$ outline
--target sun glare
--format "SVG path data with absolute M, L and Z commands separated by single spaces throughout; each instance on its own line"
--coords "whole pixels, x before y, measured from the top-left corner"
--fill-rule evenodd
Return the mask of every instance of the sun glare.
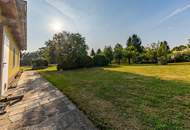
M 50 23 L 50 29 L 54 31 L 55 32 L 61 32 L 63 29 L 63 25 L 61 21 L 52 21 L 54 22 Z

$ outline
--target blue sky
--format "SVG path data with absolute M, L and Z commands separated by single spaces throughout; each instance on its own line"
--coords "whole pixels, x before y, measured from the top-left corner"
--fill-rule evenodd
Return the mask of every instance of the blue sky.
M 86 41 L 90 48 L 102 48 L 106 45 L 110 45 L 114 46 L 117 42 L 125 45 L 126 41 L 131 34 L 135 33 L 139 35 L 143 42 L 143 46 L 159 40 L 167 40 L 172 48 L 175 45 L 183 44 L 187 43 L 187 39 L 190 38 L 190 0 L 27 0 L 28 2 L 28 51 L 32 51 L 36 50 L 40 47 L 44 46 L 44 42 L 51 38 L 58 30 L 54 30 L 59 27 L 61 30 L 65 30 L 71 32 L 78 32 L 85 36 Z

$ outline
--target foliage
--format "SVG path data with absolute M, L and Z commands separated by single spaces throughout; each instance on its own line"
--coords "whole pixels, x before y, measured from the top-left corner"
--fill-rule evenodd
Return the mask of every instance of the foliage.
M 159 47 L 159 43 L 152 43 L 150 47 L 145 48 L 144 56 L 142 64 L 143 63 L 157 63 L 158 61 L 158 57 L 157 52 Z
M 113 51 L 113 50 L 111 46 L 105 46 L 103 53 L 105 56 L 109 61 L 109 63 L 111 63 L 113 59 L 113 54 L 114 56 Z
M 77 61 L 77 68 L 84 68 L 93 67 L 94 65 L 94 63 L 93 58 L 92 58 L 89 56 L 84 56 L 86 57 L 82 57 L 78 59 L 77 59 L 76 63 Z
M 99 48 L 96 53 L 97 55 L 102 53 L 102 50 Z
M 170 48 L 166 40 L 158 43 L 153 43 L 147 47 L 143 47 L 141 39 L 138 35 L 134 34 L 128 38 L 125 48 L 120 44 L 118 42 L 112 50 L 112 46 L 105 46 L 103 51 L 99 48 L 96 53 L 93 48 L 90 52 L 90 56 L 93 58 L 97 55 L 104 55 L 110 64 L 114 60 L 117 64 L 128 62 L 129 64 L 134 63 L 152 63 L 167 64 L 167 62 L 177 62 L 190 61 L 189 55 L 190 54 L 183 50 L 186 50 L 190 48 L 190 44 L 174 47 L 170 52 Z M 61 66 L 65 66 L 61 68 L 72 69 L 86 67 L 83 63 L 88 64 L 86 61 L 89 61 L 91 67 L 92 61 L 88 56 L 88 46 L 86 45 L 85 38 L 78 33 L 71 33 L 63 31 L 63 32 L 54 35 L 52 39 L 45 42 L 45 47 L 39 48 L 39 50 L 35 52 L 29 53 L 23 53 L 21 60 L 21 65 L 31 65 L 31 61 L 39 58 L 47 60 L 50 64 L 58 64 L 59 68 Z
M 167 56 L 160 56 L 158 59 L 158 64 L 165 65 L 168 63 L 168 59 Z
M 183 50 L 188 48 L 188 46 L 182 45 L 178 46 L 177 46 L 172 49 L 172 51 L 183 51 Z
M 32 61 L 39 58 L 40 57 L 41 57 L 38 51 L 34 52 L 30 52 L 32 53 L 26 52 L 22 53 L 21 56 L 21 66 L 31 66 L 32 65 Z
M 134 62 L 138 52 L 137 52 L 136 48 L 132 45 L 129 46 L 123 50 L 123 56 L 128 59 L 128 64 L 132 63 L 131 62 L 132 59 L 133 61 Z
M 38 69 L 47 68 L 48 66 L 48 61 L 43 59 L 36 59 L 32 61 L 32 69 Z
M 99 54 L 101 55 L 96 55 L 94 58 L 94 65 L 98 67 L 105 66 L 107 66 L 109 64 L 109 60 L 103 55 Z
M 158 59 L 158 63 L 163 65 L 167 64 L 168 60 L 168 57 L 167 56 L 169 52 L 169 48 L 167 44 L 167 42 L 161 42 L 160 41 L 159 46 L 157 53 Z
M 86 65 L 82 65 L 86 59 L 87 55 L 87 51 L 88 47 L 85 42 L 85 38 L 83 37 L 78 33 L 73 33 L 64 32 L 56 34 L 55 34 L 52 41 L 46 42 L 46 46 L 50 49 L 48 50 L 52 50 L 52 52 L 50 51 L 48 53 L 52 55 L 50 57 L 54 58 L 54 61 L 57 62 L 59 67 L 57 68 L 61 67 L 61 69 L 72 69 L 79 68 L 84 66 Z
M 94 50 L 93 47 L 90 53 L 90 56 L 93 57 L 96 55 Z
M 94 62 L 93 58 L 89 57 L 91 56 L 86 56 L 83 61 L 83 63 L 84 67 L 89 68 L 90 67 L 94 67 Z
M 170 62 L 190 62 L 190 49 L 184 49 L 186 50 L 178 51 L 173 51 L 170 56 Z
M 136 48 L 137 52 L 141 53 L 143 50 L 143 46 L 141 46 L 142 42 L 140 38 L 141 37 L 139 37 L 135 34 L 134 34 L 128 38 L 127 43 L 126 42 L 127 47 L 132 46 L 134 46 Z
M 55 64 L 57 63 L 57 58 L 56 57 L 58 56 L 57 51 L 57 46 L 55 40 L 54 38 L 54 40 L 50 40 L 45 42 L 46 47 L 43 47 L 39 49 L 42 57 L 47 60 L 50 62 L 48 63 Z
M 123 48 L 121 44 L 117 43 L 114 48 L 114 58 L 117 63 L 120 64 L 123 57 Z

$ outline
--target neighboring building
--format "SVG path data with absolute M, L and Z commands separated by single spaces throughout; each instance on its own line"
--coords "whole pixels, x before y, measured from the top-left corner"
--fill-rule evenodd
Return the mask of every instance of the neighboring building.
M 26 19 L 27 13 L 27 2 L 23 0 L 0 0 L 0 96 L 2 96 L 7 90 L 10 82 L 12 82 L 19 71 L 20 69 L 20 54 L 22 50 L 26 50 L 26 37 L 27 30 L 26 32 L 27 25 L 26 27 L 27 21 L 27 17 Z

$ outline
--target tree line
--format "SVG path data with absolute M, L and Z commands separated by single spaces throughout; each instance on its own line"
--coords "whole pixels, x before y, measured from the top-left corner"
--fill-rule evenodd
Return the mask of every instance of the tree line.
M 129 64 L 134 63 L 139 64 L 146 63 L 150 63 L 166 65 L 169 62 L 179 62 L 190 61 L 190 44 L 177 46 L 172 49 L 171 50 L 167 41 L 160 41 L 156 43 L 152 43 L 150 46 L 146 47 L 142 45 L 141 39 L 138 35 L 134 34 L 127 39 L 125 46 L 122 46 L 122 44 L 118 43 L 112 48 L 112 46 L 106 46 L 102 49 L 98 48 L 96 52 L 93 48 L 88 54 L 89 48 L 86 43 L 85 38 L 81 34 L 77 33 L 71 33 L 64 31 L 54 35 L 52 39 L 45 42 L 45 46 L 41 48 L 34 52 L 28 53 L 23 53 L 21 63 L 23 65 L 31 65 L 32 61 L 38 59 L 42 59 L 47 61 L 51 64 L 58 64 L 58 69 L 71 69 L 85 67 L 100 66 L 104 66 L 113 63 L 121 64 L 122 63 L 127 63 Z

